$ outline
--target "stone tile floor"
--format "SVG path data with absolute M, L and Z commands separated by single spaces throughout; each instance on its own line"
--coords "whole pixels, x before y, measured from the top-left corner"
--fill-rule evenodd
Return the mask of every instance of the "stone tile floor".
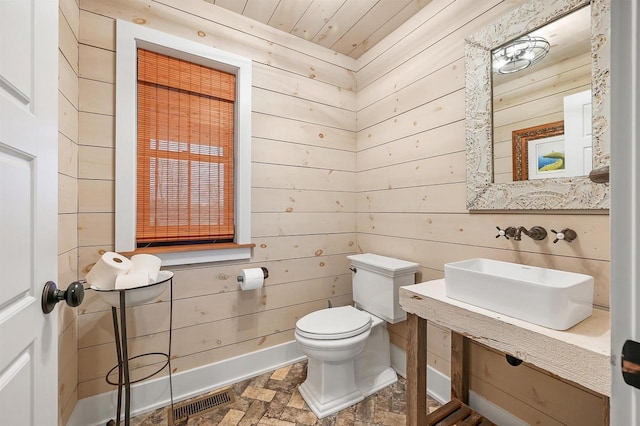
M 402 378 L 396 383 L 368 397 L 360 403 L 320 420 L 309 409 L 296 388 L 306 379 L 306 362 L 301 362 L 231 385 L 237 399 L 234 403 L 194 416 L 175 425 L 178 426 L 244 426 L 252 425 L 275 426 L 300 426 L 304 425 L 337 426 L 397 426 L 405 424 L 405 382 Z M 131 419 L 131 426 L 167 425 L 167 407 Z M 429 410 L 431 411 L 440 405 L 429 397 Z

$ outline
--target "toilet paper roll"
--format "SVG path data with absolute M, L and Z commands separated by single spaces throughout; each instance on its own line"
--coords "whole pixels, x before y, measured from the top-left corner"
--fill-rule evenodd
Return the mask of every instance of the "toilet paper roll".
M 156 256 L 148 254 L 136 254 L 131 257 L 132 267 L 128 274 L 132 274 L 140 272 L 144 272 L 148 273 L 149 277 L 153 282 L 157 281 L 158 276 L 161 266 L 161 259 Z
M 89 285 L 101 289 L 114 289 L 116 278 L 120 275 L 126 274 L 132 267 L 132 262 L 124 256 L 114 252 L 105 252 L 98 260 L 86 276 L 86 280 Z
M 150 284 L 150 276 L 148 272 L 130 272 L 130 273 L 117 276 L 115 282 L 115 289 L 121 290 L 124 289 L 129 289 L 144 286 Z
M 257 289 L 262 287 L 264 282 L 264 273 L 262 268 L 249 268 L 242 270 L 242 278 L 240 281 L 240 286 L 242 290 L 250 290 Z

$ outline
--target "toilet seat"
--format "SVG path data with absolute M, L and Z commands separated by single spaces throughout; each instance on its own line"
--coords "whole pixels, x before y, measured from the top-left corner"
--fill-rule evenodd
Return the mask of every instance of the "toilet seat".
M 309 339 L 326 340 L 344 339 L 359 335 L 370 329 L 372 320 L 370 315 L 351 306 L 341 306 L 343 307 L 330 308 L 317 311 L 311 313 L 298 320 L 296 324 L 296 332 L 301 336 Z

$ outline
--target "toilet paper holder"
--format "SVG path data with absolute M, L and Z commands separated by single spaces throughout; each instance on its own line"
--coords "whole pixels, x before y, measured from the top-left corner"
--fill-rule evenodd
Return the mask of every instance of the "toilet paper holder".
M 264 277 L 264 279 L 268 278 L 269 274 L 269 272 L 267 268 L 265 267 L 259 267 L 262 269 Z M 237 282 L 241 283 L 244 279 L 242 275 L 238 275 L 240 276 L 237 276 Z

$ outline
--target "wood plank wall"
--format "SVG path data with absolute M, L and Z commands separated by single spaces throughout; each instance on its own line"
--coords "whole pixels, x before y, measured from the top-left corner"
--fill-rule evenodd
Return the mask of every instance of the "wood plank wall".
M 78 80 L 78 55 L 79 7 L 76 0 L 59 0 L 59 53 L 58 57 L 59 93 L 59 131 L 58 146 L 59 152 L 58 179 L 59 209 L 58 274 L 57 283 L 60 288 L 65 288 L 68 284 L 77 280 L 77 266 L 78 246 L 77 242 L 78 192 L 78 116 L 79 101 Z M 58 404 L 59 410 L 58 423 L 62 425 L 66 424 L 73 411 L 77 400 L 78 367 L 77 310 L 69 308 L 62 302 L 53 313 L 59 315 L 58 356 Z
M 113 249 L 114 197 L 114 140 L 115 18 L 119 18 L 253 59 L 252 174 L 252 233 L 256 246 L 251 261 L 176 267 L 174 285 L 173 362 L 175 373 L 292 340 L 296 320 L 309 312 L 326 307 L 329 299 L 336 306 L 351 303 L 351 284 L 346 255 L 356 252 L 356 112 L 354 60 L 199 0 L 175 1 L 119 0 L 110 1 L 84 0 L 80 1 L 79 68 L 79 159 L 78 182 L 79 274 L 82 278 L 103 251 Z M 114 389 L 103 380 L 106 373 L 116 363 L 110 309 L 89 291 L 79 314 L 78 397 L 83 398 Z M 168 292 L 157 302 L 131 309 L 129 330 L 133 355 L 153 351 L 167 351 Z M 271 272 L 264 289 L 240 293 L 236 278 L 242 268 L 265 266 Z M 134 374 L 145 374 L 158 359 L 142 359 Z
M 328 298 L 337 306 L 352 301 L 346 254 L 368 251 L 421 263 L 418 281 L 442 277 L 445 262 L 480 256 L 588 273 L 596 277 L 596 305 L 609 306 L 609 216 L 577 211 L 571 214 L 469 214 L 465 208 L 463 39 L 522 1 L 436 0 L 356 62 L 198 0 L 176 1 L 80 0 L 78 50 L 77 137 L 63 140 L 79 158 L 77 169 L 66 174 L 77 177 L 78 211 L 69 213 L 72 227 L 61 222 L 61 234 L 73 239 L 76 219 L 78 243 L 65 250 L 78 253 L 78 276 L 83 277 L 103 250 L 113 250 L 115 17 L 123 19 L 249 57 L 253 62 L 252 228 L 256 247 L 252 261 L 175 268 L 174 370 L 181 371 L 291 340 L 296 318 L 325 306 Z M 531 424 L 595 424 L 593 419 L 574 418 L 572 413 L 590 413 L 599 403 L 599 397 L 526 366 L 507 367 L 500 355 L 474 345 L 472 389 Z M 116 362 L 108 307 L 89 292 L 78 317 L 78 399 L 111 390 L 103 376 Z M 167 293 L 160 301 L 130 310 L 133 354 L 166 348 Z M 580 235 L 572 244 L 495 239 L 495 225 L 540 225 L 550 228 L 572 227 Z M 449 375 L 449 331 L 430 326 L 428 364 Z M 271 273 L 263 291 L 239 292 L 235 277 L 242 267 L 267 266 Z M 404 325 L 391 327 L 392 342 L 404 348 Z M 154 366 L 138 364 L 136 373 L 142 374 Z
M 419 281 L 442 278 L 444 263 L 476 257 L 484 257 L 586 273 L 594 276 L 596 281 L 595 304 L 606 309 L 609 305 L 609 215 L 583 211 L 566 214 L 542 213 L 469 213 L 465 207 L 464 59 L 464 38 L 519 5 L 522 1 L 435 0 L 397 31 L 359 58 L 356 76 L 358 85 L 357 188 L 357 209 L 358 249 L 420 262 Z M 529 366 L 510 367 L 502 355 L 474 344 L 471 351 L 471 389 L 530 424 L 558 424 L 591 425 L 600 424 L 602 398 L 573 384 L 566 383 Z M 541 225 L 548 229 L 570 227 L 578 232 L 579 238 L 571 244 L 560 242 L 554 245 L 551 238 L 537 243 L 526 237 L 520 242 L 496 238 L 496 227 Z M 450 332 L 429 324 L 428 364 L 448 376 Z M 401 347 L 406 345 L 405 324 L 390 326 L 392 342 Z

